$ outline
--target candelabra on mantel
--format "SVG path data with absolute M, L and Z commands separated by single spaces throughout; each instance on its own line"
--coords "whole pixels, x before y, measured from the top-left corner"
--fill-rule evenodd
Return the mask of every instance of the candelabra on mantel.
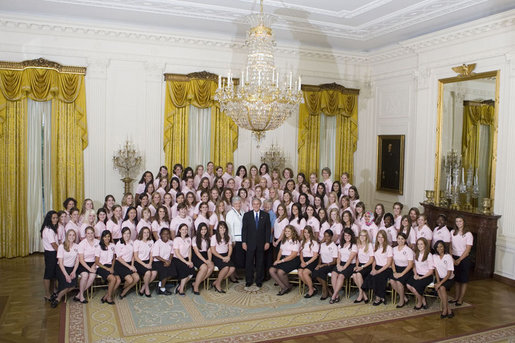
M 450 209 L 462 209 L 468 211 L 474 210 L 473 201 L 477 201 L 480 194 L 478 182 L 478 172 L 477 168 L 474 175 L 473 167 L 469 167 L 465 174 L 465 169 L 462 164 L 461 157 L 456 150 L 451 149 L 446 155 L 444 159 L 444 165 L 446 176 L 446 184 L 445 191 L 440 193 L 440 206 L 445 206 L 450 204 Z M 459 198 L 462 194 L 463 201 Z
M 125 143 L 117 150 L 113 156 L 113 162 L 114 168 L 118 170 L 123 178 L 120 180 L 124 182 L 124 194 L 131 193 L 131 186 L 134 179 L 131 177 L 136 173 L 137 173 L 142 163 L 142 157 L 134 145 L 128 138 Z
M 285 166 L 286 160 L 284 153 L 280 148 L 280 147 L 274 144 L 273 143 L 263 155 L 262 154 L 261 161 L 263 163 L 267 163 L 269 167 L 270 170 L 276 169 L 281 170 L 283 170 Z

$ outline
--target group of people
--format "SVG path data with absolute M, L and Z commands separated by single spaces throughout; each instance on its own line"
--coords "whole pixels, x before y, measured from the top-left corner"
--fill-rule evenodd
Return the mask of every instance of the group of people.
M 445 215 L 439 216 L 436 229 L 428 228 L 426 218 L 415 206 L 402 216 L 403 205 L 397 201 L 388 214 L 382 204 L 377 204 L 371 212 L 360 199 L 357 188 L 349 183 L 349 174 L 343 173 L 338 180 L 332 180 L 330 168 L 322 168 L 320 183 L 317 173 L 295 175 L 290 168 L 269 171 L 268 165 L 246 167 L 240 165 L 234 174 L 234 166 L 229 162 L 224 169 L 209 162 L 206 167 L 199 165 L 194 169 L 175 164 L 171 176 L 166 166 L 161 167 L 156 177 L 149 171 L 144 172 L 134 194 L 125 194 L 119 206 L 112 195 L 106 195 L 103 206 L 95 211 L 92 199 L 85 199 L 79 211 L 76 199 L 67 198 L 61 211 L 48 211 L 41 232 L 45 253 L 45 297 L 54 308 L 74 287 L 80 274 L 79 291 L 73 300 L 86 303 L 85 293 L 99 275 L 109 286 L 101 301 L 113 305 L 115 291 L 123 285 L 118 296 L 122 299 L 140 281 L 139 295 L 151 297 L 150 284 L 158 279 L 157 294 L 168 295 L 172 293 L 166 285 L 169 280 L 178 280 L 173 292 L 183 296 L 191 279 L 193 294 L 200 295 L 200 285 L 217 269 L 217 276 L 211 287 L 217 292 L 224 293 L 222 282 L 227 278 L 237 284 L 239 270 L 245 270 L 245 287 L 260 286 L 271 277 L 279 287 L 278 297 L 292 290 L 288 274 L 297 269 L 298 276 L 307 287 L 306 299 L 313 296 L 319 291 L 314 284 L 320 284 L 322 298 L 332 304 L 340 301 L 339 292 L 350 279 L 360 291 L 355 302 L 369 302 L 368 290 L 374 290 L 373 306 L 386 303 L 385 293 L 388 283 L 399 295 L 398 309 L 408 302 L 406 288 L 416 296 L 415 309 L 428 308 L 423 292 L 432 281 L 441 301 L 441 318 L 454 316 L 447 303 L 463 304 L 471 266 L 470 253 L 474 238 L 461 217 L 456 218 L 454 229 L 448 230 Z M 448 301 L 447 292 L 455 284 L 455 298 Z

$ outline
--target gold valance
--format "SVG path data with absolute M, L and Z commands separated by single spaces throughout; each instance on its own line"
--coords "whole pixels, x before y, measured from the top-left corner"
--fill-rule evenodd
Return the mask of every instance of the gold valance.
M 337 116 L 336 150 L 335 163 L 335 179 L 344 172 L 349 172 L 352 180 L 353 170 L 353 154 L 356 150 L 357 146 L 358 132 L 358 98 L 359 90 L 355 89 L 349 89 L 337 84 L 327 84 L 318 86 L 306 85 L 302 86 L 305 103 L 300 105 L 299 112 L 299 135 L 298 142 L 299 164 L 299 171 L 306 173 L 314 172 L 318 173 L 320 168 L 325 166 L 319 166 L 319 127 L 320 119 L 319 117 L 322 113 L 329 116 Z
M 185 75 L 175 74 L 165 74 L 166 85 L 164 141 L 165 163 L 170 169 L 174 163 L 188 164 L 188 136 L 189 106 L 192 105 L 199 108 L 211 108 L 211 159 L 217 165 L 224 165 L 233 161 L 233 153 L 238 145 L 238 128 L 230 118 L 220 111 L 219 103 L 213 99 L 217 88 L 218 75 L 206 72 L 198 72 Z
M 56 62 L 50 61 L 43 58 L 38 58 L 38 59 L 22 61 L 23 62 L 16 62 L 0 61 L 0 69 L 22 70 L 31 68 L 46 69 L 52 69 L 60 73 L 65 73 L 80 74 L 85 75 L 87 69 L 86 67 L 70 66 L 64 66 Z

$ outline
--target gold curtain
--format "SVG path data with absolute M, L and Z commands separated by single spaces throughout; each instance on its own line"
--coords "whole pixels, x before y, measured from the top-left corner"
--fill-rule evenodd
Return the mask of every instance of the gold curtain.
M 26 218 L 27 148 L 27 98 L 37 101 L 52 101 L 52 174 L 53 200 L 54 204 L 61 204 L 68 195 L 74 197 L 81 202 L 83 198 L 83 157 L 82 150 L 88 145 L 85 103 L 84 68 L 64 67 L 82 70 L 80 74 L 64 72 L 47 68 L 25 68 L 24 63 L 4 63 L 0 64 L 0 143 L 2 147 L 0 154 L 1 161 L 0 184 L 2 195 L 0 199 L 0 207 L 2 215 L 0 231 L 0 257 L 11 257 L 28 255 L 29 250 Z M 3 69 L 4 64 L 14 65 L 14 69 Z
M 165 163 L 170 169 L 176 162 L 188 166 L 188 131 L 189 109 L 190 105 L 200 108 L 211 108 L 211 139 L 210 156 L 215 165 L 224 165 L 233 161 L 233 154 L 237 147 L 238 137 L 238 128 L 229 117 L 220 111 L 219 104 L 213 99 L 217 88 L 216 75 L 203 72 L 187 75 L 165 74 L 166 81 L 165 116 L 164 141 Z
M 321 166 L 319 166 L 320 115 L 337 116 L 335 170 L 332 171 L 336 178 L 344 172 L 349 172 L 351 181 L 353 177 L 353 155 L 357 148 L 358 130 L 358 106 L 357 106 L 359 90 L 347 89 L 342 86 L 331 84 L 332 85 L 312 86 L 305 86 L 303 91 L 305 103 L 300 105 L 299 113 L 298 164 L 300 172 L 309 173 L 314 172 L 318 173 Z
M 489 100 L 481 102 L 464 101 L 463 127 L 462 140 L 462 157 L 464 168 L 467 169 L 471 167 L 475 170 L 479 167 L 480 133 L 480 129 L 481 125 L 489 126 L 489 143 L 490 149 L 492 148 L 494 133 L 495 107 L 494 101 Z M 490 166 L 487 166 L 487 171 L 491 170 Z

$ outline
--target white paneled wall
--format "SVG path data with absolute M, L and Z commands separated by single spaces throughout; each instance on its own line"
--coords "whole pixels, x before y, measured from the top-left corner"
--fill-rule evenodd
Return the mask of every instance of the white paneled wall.
M 495 212 L 502 215 L 509 212 L 515 202 L 515 184 L 507 171 L 515 170 L 515 159 L 509 148 L 514 145 L 515 119 L 515 12 L 512 11 L 401 43 L 372 53 L 351 53 L 315 50 L 302 47 L 282 47 L 276 56 L 278 68 L 285 71 L 299 70 L 306 85 L 336 82 L 350 88 L 359 88 L 359 139 L 355 158 L 354 183 L 358 186 L 362 198 L 370 207 L 381 201 L 389 211 L 394 201 L 401 201 L 409 207 L 417 204 L 424 199 L 424 189 L 433 189 L 437 90 L 437 79 L 454 76 L 451 67 L 465 63 L 477 63 L 477 72 L 501 69 L 501 82 Z M 40 18 L 4 17 L 0 18 L 0 60 L 18 61 L 42 57 L 67 65 L 88 66 L 86 78 L 89 145 L 85 152 L 85 194 L 99 203 L 110 192 L 120 201 L 123 189 L 118 172 L 113 170 L 112 154 L 129 136 L 145 154 L 145 168 L 156 172 L 164 161 L 163 144 L 163 115 L 165 91 L 163 73 L 187 73 L 204 70 L 223 75 L 231 69 L 237 73 L 245 63 L 245 53 L 239 41 L 218 41 L 192 37 L 179 37 L 169 33 L 149 33 L 133 31 L 129 28 L 101 28 L 95 23 L 48 22 Z M 377 138 L 378 134 L 405 134 L 406 142 L 403 196 L 376 191 Z M 235 164 L 259 163 L 261 155 L 272 144 L 280 145 L 288 159 L 288 164 L 295 169 L 297 165 L 298 116 L 294 115 L 280 128 L 267 134 L 259 148 L 248 131 L 240 130 L 239 146 L 234 156 Z M 500 223 L 497 247 L 496 273 L 515 280 L 515 223 L 503 218 Z

